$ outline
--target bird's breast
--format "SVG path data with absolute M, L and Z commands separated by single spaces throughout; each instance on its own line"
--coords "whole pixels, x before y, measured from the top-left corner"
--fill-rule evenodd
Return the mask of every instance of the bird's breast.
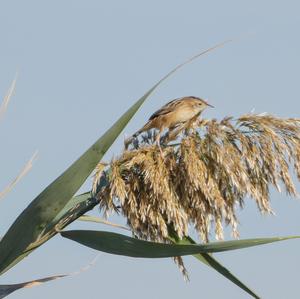
M 198 114 L 201 111 L 192 108 L 190 107 L 182 107 L 183 108 L 179 109 L 178 110 L 173 112 L 172 121 L 173 119 L 173 124 L 179 123 L 181 122 L 185 122 L 189 120 Z

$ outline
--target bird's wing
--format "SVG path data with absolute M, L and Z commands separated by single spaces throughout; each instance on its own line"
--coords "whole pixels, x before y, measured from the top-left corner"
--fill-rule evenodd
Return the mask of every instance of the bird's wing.
M 165 115 L 175 110 L 176 106 L 180 104 L 182 98 L 178 99 L 176 99 L 169 102 L 163 106 L 153 114 L 150 116 L 149 120 L 151 120 L 155 119 L 155 118 L 160 116 Z

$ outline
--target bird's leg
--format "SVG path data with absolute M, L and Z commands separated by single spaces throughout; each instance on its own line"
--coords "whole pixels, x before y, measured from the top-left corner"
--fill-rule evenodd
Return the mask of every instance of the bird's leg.
M 125 139 L 124 142 L 124 147 L 126 151 L 131 143 L 132 144 L 134 138 L 132 136 L 130 137 Z
M 200 113 L 196 115 L 187 122 L 186 126 L 186 130 L 190 130 L 191 128 L 192 132 L 195 132 L 197 125 L 197 124 L 199 120 L 199 115 L 202 113 Z
M 182 131 L 185 125 L 185 122 L 181 123 L 177 126 L 177 127 L 173 129 L 172 134 L 170 140 L 171 138 L 171 141 L 176 139 L 178 136 Z
M 184 128 L 185 123 L 181 123 L 175 126 L 171 127 L 170 127 L 167 135 L 165 139 L 164 137 L 164 141 L 167 143 L 175 140 Z
M 156 138 L 156 142 L 161 154 L 162 158 L 164 158 L 163 152 L 161 146 L 160 142 L 161 130 L 157 133 Z

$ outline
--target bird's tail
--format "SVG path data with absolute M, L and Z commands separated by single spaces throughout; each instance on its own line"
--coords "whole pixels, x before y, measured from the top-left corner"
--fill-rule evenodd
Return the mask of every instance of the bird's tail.
M 136 132 L 130 137 L 125 140 L 124 143 L 125 148 L 126 150 L 131 143 L 132 143 L 135 138 L 143 132 L 144 132 L 150 129 L 151 127 L 151 120 L 149 121 L 140 129 Z
M 135 138 L 142 133 L 150 129 L 151 129 L 152 125 L 151 127 L 152 124 L 151 123 L 152 121 L 151 120 L 149 121 L 140 129 L 132 135 L 132 138 Z

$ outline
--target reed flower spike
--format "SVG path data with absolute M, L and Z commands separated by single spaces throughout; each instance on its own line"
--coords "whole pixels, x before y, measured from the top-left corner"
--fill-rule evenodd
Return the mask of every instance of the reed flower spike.
M 231 116 L 220 120 L 195 119 L 192 123 L 186 123 L 185 129 L 171 142 L 162 147 L 163 157 L 154 142 L 156 137 L 149 133 L 143 136 L 134 145 L 130 145 L 120 156 L 112 161 L 107 169 L 102 172 L 102 176 L 109 181 L 108 185 L 100 190 L 97 195 L 101 209 L 110 212 L 119 207 L 122 214 L 126 217 L 129 226 L 139 239 L 170 243 L 169 234 L 173 231 L 180 239 L 189 234 L 188 230 L 195 229 L 203 242 L 209 242 L 213 231 L 217 239 L 223 239 L 223 225 L 231 225 L 233 237 L 238 237 L 236 209 L 244 207 L 246 197 L 255 201 L 261 213 L 272 213 L 270 202 L 270 190 L 272 186 L 278 190 L 285 189 L 288 195 L 296 196 L 297 194 L 290 172 L 292 168 L 300 180 L 300 119 L 284 119 L 270 115 L 246 114 L 234 120 Z M 139 132 L 158 125 L 153 121 L 156 117 L 168 115 L 158 111 Z M 179 258 L 180 266 L 184 265 Z M 175 124 L 170 122 L 167 126 Z

